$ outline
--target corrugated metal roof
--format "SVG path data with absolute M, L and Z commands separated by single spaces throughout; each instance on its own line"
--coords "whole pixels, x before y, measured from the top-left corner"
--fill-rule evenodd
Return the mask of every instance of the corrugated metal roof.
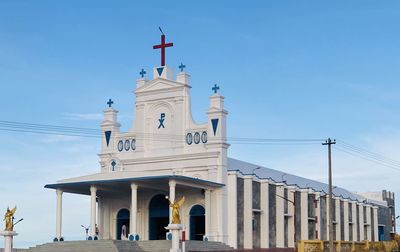
M 254 170 L 254 174 L 261 179 L 270 179 L 276 182 L 282 182 L 288 185 L 296 185 L 300 188 L 310 188 L 323 194 L 327 194 L 329 189 L 327 184 L 313 180 L 298 176 L 290 174 L 284 172 L 250 163 L 235 159 L 231 158 L 228 158 L 228 171 L 238 171 L 244 175 L 252 175 Z M 360 202 L 365 202 L 366 198 L 359 195 L 353 193 L 343 188 L 339 187 L 334 187 L 333 192 L 334 196 L 341 197 L 345 199 L 356 200 Z M 371 202 L 371 200 L 367 200 L 367 202 L 375 204 L 382 205 L 382 202 Z

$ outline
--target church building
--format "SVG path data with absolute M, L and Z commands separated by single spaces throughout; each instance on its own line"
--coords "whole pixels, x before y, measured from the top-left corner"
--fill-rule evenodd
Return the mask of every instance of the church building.
M 217 84 L 212 88 L 206 122 L 198 124 L 194 121 L 191 112 L 190 75 L 184 71 L 183 63 L 175 76 L 173 69 L 165 64 L 165 49 L 173 45 L 167 42 L 162 34 L 161 44 L 153 47 L 161 50 L 161 65 L 154 68 L 149 79 L 143 69 L 134 89 L 135 99 L 135 117 L 129 132 L 121 132 L 118 120 L 118 112 L 110 99 L 104 113 L 104 118 L 100 126 L 102 133 L 99 173 L 61 180 L 44 187 L 55 189 L 57 198 L 55 242 L 64 240 L 62 230 L 62 214 L 69 211 L 62 209 L 62 193 L 68 193 L 88 195 L 91 200 L 89 240 L 108 239 L 115 240 L 124 239 L 132 241 L 141 240 L 159 240 L 172 239 L 165 227 L 171 222 L 170 203 L 185 197 L 185 201 L 181 209 L 181 218 L 185 228 L 184 235 L 187 240 L 219 241 L 236 248 L 294 247 L 295 241 L 313 239 L 328 239 L 328 219 L 329 211 L 326 184 L 263 167 L 228 157 L 227 124 L 228 111 L 224 107 L 224 97 L 220 95 Z M 388 238 L 393 227 L 388 227 L 394 211 L 394 204 L 390 207 L 386 201 L 372 200 L 339 188 L 334 188 L 334 239 L 346 241 L 379 240 Z M 394 199 L 394 195 L 390 192 L 387 197 Z

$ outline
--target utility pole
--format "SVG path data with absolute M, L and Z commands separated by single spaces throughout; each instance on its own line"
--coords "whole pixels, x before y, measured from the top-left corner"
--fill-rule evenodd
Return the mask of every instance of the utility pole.
M 328 147 L 328 154 L 329 180 L 329 252 L 334 252 L 333 243 L 333 233 L 334 235 L 333 228 L 333 209 L 332 180 L 332 176 L 331 157 L 331 146 L 332 144 L 336 144 L 336 140 L 332 141 L 329 137 L 322 145 L 327 145 Z

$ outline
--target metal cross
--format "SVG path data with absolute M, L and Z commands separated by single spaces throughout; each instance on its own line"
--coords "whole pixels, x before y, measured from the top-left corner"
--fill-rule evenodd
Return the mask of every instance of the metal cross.
M 186 67 L 181 61 L 181 65 L 180 63 L 179 67 L 182 73 L 184 71 L 182 70 Z
M 108 107 L 112 107 L 113 102 L 114 103 L 110 98 L 109 101 L 106 103 L 110 106 Z
M 146 71 L 142 68 L 140 73 L 139 74 L 141 75 L 142 79 L 146 73 Z
M 218 87 L 216 83 L 212 89 L 214 92 L 216 94 L 220 88 L 219 85 Z
M 162 33 L 161 38 L 161 44 L 153 46 L 153 49 L 161 49 L 161 66 L 165 66 L 165 48 L 174 46 L 173 45 L 173 43 L 165 43 L 165 35 Z M 162 31 L 160 27 L 160 29 L 161 33 Z

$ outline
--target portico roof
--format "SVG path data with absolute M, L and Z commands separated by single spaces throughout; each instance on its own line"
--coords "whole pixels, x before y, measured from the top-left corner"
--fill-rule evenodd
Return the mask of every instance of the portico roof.
M 163 175 L 161 176 L 129 177 L 114 179 L 86 180 L 70 179 L 62 181 L 58 183 L 45 185 L 45 188 L 56 189 L 60 189 L 64 192 L 79 194 L 90 195 L 90 187 L 95 185 L 99 193 L 126 193 L 131 191 L 130 187 L 133 182 L 141 188 L 147 188 L 161 190 L 168 192 L 169 188 L 169 181 L 172 180 L 176 181 L 177 187 L 204 189 L 209 189 L 222 187 L 225 185 L 211 181 L 191 177 L 176 175 Z

